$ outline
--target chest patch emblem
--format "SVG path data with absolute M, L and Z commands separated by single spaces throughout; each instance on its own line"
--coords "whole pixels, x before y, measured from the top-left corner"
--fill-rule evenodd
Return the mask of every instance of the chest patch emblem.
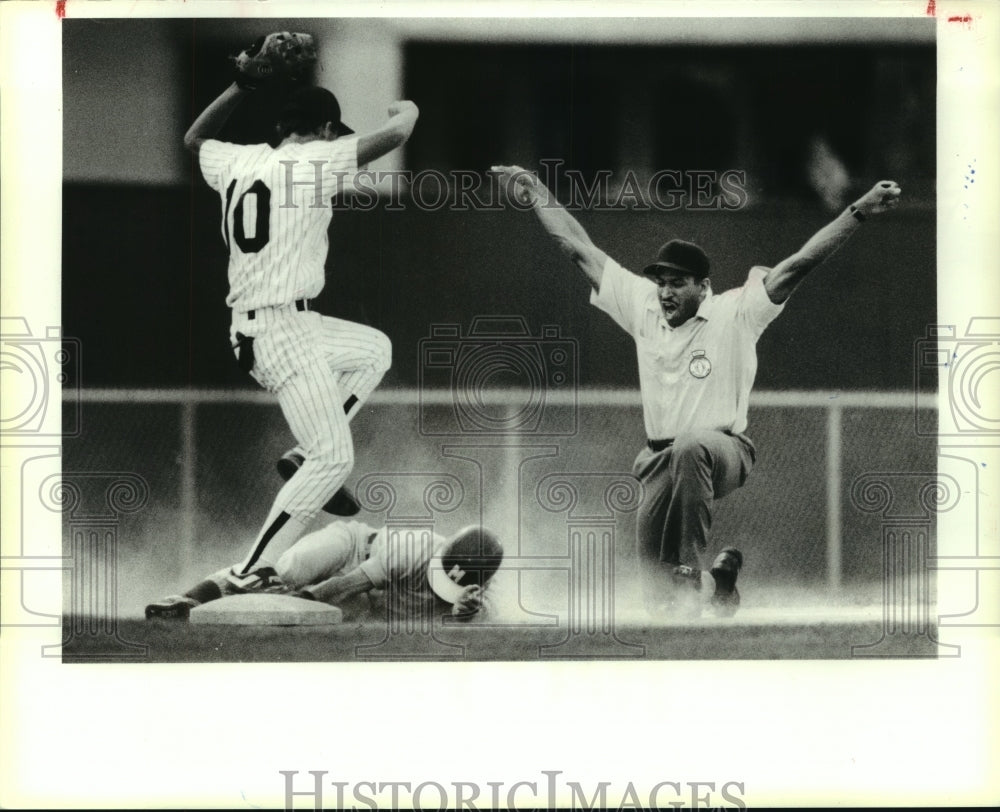
M 712 372 L 712 365 L 704 350 L 697 350 L 692 353 L 692 357 L 689 363 L 689 373 L 696 378 L 705 378 Z

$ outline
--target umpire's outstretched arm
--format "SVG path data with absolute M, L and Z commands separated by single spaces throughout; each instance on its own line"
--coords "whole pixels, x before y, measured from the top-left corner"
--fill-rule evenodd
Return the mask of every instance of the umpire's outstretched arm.
M 805 276 L 814 268 L 831 256 L 840 246 L 844 244 L 859 226 L 869 216 L 883 212 L 897 205 L 902 189 L 893 181 L 880 181 L 873 188 L 807 241 L 799 251 L 784 260 L 770 270 L 763 283 L 770 299 L 776 304 L 784 302 Z
M 492 171 L 497 172 L 505 182 L 508 193 L 514 195 L 519 204 L 530 205 L 537 215 L 542 225 L 572 262 L 583 272 L 594 289 L 599 290 L 607 255 L 602 250 L 596 247 L 583 227 L 550 193 L 534 174 L 518 166 L 493 166 Z

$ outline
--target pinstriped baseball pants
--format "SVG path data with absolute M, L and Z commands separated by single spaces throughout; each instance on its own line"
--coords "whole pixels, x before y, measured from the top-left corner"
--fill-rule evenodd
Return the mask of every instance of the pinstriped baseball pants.
M 276 496 L 275 507 L 305 522 L 313 519 L 343 483 L 353 468 L 354 452 L 348 421 L 367 399 L 391 365 L 391 343 L 383 333 L 371 327 L 306 311 L 298 312 L 293 308 L 259 309 L 253 322 L 234 318 L 234 329 L 255 336 L 255 363 L 252 375 L 265 389 L 274 393 L 306 462 Z M 349 414 L 345 413 L 345 401 L 356 398 Z

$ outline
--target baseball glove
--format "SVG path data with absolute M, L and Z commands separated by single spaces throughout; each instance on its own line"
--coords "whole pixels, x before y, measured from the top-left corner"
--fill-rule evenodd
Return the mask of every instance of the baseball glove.
M 233 58 L 236 72 L 236 83 L 244 89 L 254 89 L 267 82 L 277 79 L 299 79 L 313 66 L 317 58 L 315 43 L 311 35 L 303 33 L 275 32 L 259 38 L 250 46 Z

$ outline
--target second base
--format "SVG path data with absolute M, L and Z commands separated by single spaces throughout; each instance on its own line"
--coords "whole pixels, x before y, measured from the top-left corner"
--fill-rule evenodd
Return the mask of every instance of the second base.
M 188 622 L 202 624 L 232 625 L 307 626 L 340 624 L 343 618 L 341 610 L 337 607 L 328 604 L 285 595 L 267 594 L 248 594 L 227 597 L 193 608 Z

